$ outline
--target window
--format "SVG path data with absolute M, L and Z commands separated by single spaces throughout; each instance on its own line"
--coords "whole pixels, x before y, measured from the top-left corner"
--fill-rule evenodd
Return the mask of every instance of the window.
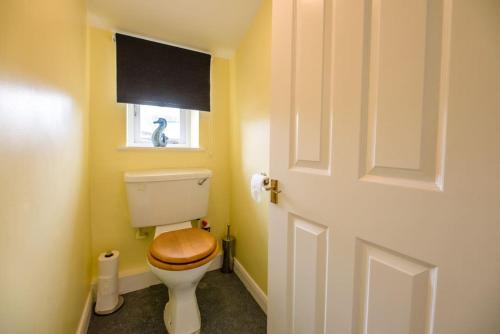
M 145 105 L 127 104 L 127 146 L 132 147 L 153 147 L 152 135 L 158 124 L 153 123 L 160 118 L 164 118 L 167 122 L 167 126 L 164 132 L 168 138 L 167 147 L 178 147 L 199 148 L 199 112 L 194 110 L 187 110 L 175 108 L 163 107 Z

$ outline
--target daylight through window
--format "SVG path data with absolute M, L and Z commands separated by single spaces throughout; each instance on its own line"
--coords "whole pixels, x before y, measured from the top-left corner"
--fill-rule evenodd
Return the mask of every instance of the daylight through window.
M 153 147 L 151 138 L 154 131 L 159 125 L 154 122 L 163 117 L 167 122 L 167 126 L 164 132 L 168 138 L 167 147 L 180 147 L 199 148 L 199 111 L 187 110 L 175 108 L 151 106 L 147 105 L 137 105 L 129 104 L 127 107 L 127 146 L 136 147 Z

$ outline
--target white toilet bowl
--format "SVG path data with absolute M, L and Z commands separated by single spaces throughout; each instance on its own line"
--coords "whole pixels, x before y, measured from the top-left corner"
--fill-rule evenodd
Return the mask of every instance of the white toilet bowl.
M 200 333 L 201 319 L 195 292 L 197 285 L 208 269 L 213 260 L 212 260 L 201 266 L 193 269 L 181 271 L 171 271 L 157 268 L 148 262 L 151 271 L 168 287 L 169 299 L 164 310 L 164 322 L 167 329 L 170 334 L 183 334 Z
M 169 334 L 186 334 L 199 333 L 201 325 L 201 319 L 195 292 L 197 285 L 208 269 L 219 251 L 219 247 L 214 237 L 207 232 L 190 227 L 190 222 L 175 225 L 156 227 L 155 237 L 148 253 L 148 264 L 151 270 L 168 288 L 169 298 L 164 311 L 164 322 Z M 183 252 L 183 245 L 187 246 Z M 193 246 L 198 243 L 198 247 Z M 196 254 L 194 259 L 192 254 Z M 198 250 L 193 252 L 194 248 Z

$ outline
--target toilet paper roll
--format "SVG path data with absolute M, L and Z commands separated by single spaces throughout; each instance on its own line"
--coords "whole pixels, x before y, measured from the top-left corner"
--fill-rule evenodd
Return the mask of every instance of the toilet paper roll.
M 116 275 L 117 277 L 118 272 L 119 258 L 120 254 L 118 250 L 114 250 L 110 252 L 101 253 L 98 258 L 99 276 L 111 276 Z
M 95 313 L 102 314 L 116 308 L 119 303 L 118 284 L 119 251 L 113 250 L 115 251 L 100 254 L 98 258 L 99 274 L 98 279 L 97 300 L 96 299 Z
M 262 192 L 265 191 L 264 185 L 264 181 L 268 179 L 268 176 L 264 174 L 260 173 L 256 174 L 253 174 L 251 180 L 250 189 L 252 197 L 256 202 L 261 202 Z

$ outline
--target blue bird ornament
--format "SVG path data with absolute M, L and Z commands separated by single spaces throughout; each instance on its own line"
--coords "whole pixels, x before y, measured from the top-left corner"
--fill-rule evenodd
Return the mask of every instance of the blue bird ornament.
M 163 118 L 158 118 L 158 120 L 152 123 L 157 124 L 159 124 L 157 128 L 154 131 L 152 135 L 152 140 L 154 147 L 164 147 L 167 145 L 168 137 L 163 133 L 167 126 L 167 121 Z

